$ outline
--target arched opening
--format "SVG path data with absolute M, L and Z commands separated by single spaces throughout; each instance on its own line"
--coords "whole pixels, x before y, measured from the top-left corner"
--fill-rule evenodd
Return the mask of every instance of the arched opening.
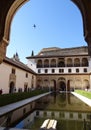
M 83 82 L 83 89 L 86 90 L 84 89 L 88 90 L 90 88 L 89 83 L 89 82 L 86 78 Z
M 15 13 L 18 9 L 24 2 L 29 1 L 27 0 L 16 0 L 12 6 L 11 5 L 11 9 L 10 9 L 5 22 L 5 27 L 4 38 L 4 42 L 5 40 L 8 44 L 8 38 L 10 31 L 10 29 L 12 18 Z M 62 11 L 58 11 L 61 12 L 62 12 Z M 75 36 L 77 35 L 72 35 Z M 85 10 L 84 8 L 83 10 Z M 42 10 L 41 12 L 43 12 Z M 55 14 L 57 14 L 56 12 Z M 71 30 L 70 32 L 72 32 Z M 36 5 L 37 5 L 37 4 L 36 3 Z M 60 4 L 59 3 L 59 5 L 60 5 Z M 65 5 L 66 5 L 66 4 L 65 3 Z M 81 5 L 81 7 L 82 7 L 82 6 Z M 35 8 L 36 8 L 36 7 L 35 6 Z M 81 9 L 81 11 L 82 11 L 82 10 Z M 65 12 L 66 12 L 67 11 L 65 11 Z M 84 12 L 84 14 L 85 14 L 85 13 Z M 59 16 L 59 15 L 58 14 L 58 16 Z M 69 16 L 69 15 L 68 14 L 68 16 Z M 72 20 L 72 19 L 71 18 L 71 20 Z M 60 21 L 60 20 L 59 19 L 59 21 Z M 66 21 L 66 20 L 65 19 L 65 21 Z M 23 25 L 24 25 L 24 24 L 23 23 Z M 56 25 L 57 25 L 57 24 L 56 23 Z M 59 24 L 58 25 L 59 27 Z M 2 26 L 2 25 L 1 24 L 1 26 Z M 69 27 L 70 27 L 70 26 L 69 25 Z M 62 30 L 62 29 L 61 28 L 61 30 Z M 74 32 L 75 32 L 75 31 L 74 30 Z M 78 32 L 79 32 L 79 31 L 78 30 Z M 62 31 L 62 33 L 63 33 L 63 32 Z M 55 42 L 54 41 L 54 43 L 55 43 Z M 63 11 L 63 12 L 64 12 L 64 11 Z
M 14 93 L 15 91 L 15 85 L 13 81 L 10 83 L 9 89 L 9 93 Z
M 66 91 L 66 85 L 64 81 L 60 81 L 59 84 L 59 90 L 62 91 Z
M 38 79 L 37 82 L 37 89 L 42 89 L 43 85 L 42 83 L 42 79 Z
M 74 61 L 74 65 L 75 67 L 79 67 L 80 65 L 80 59 L 79 58 L 75 58 Z
M 50 60 L 46 59 L 44 61 L 44 66 L 45 68 L 49 67 L 49 61 Z
M 69 57 L 67 60 L 67 67 L 72 67 L 73 66 L 72 61 L 71 57 L 70 59 Z
M 56 61 L 57 60 L 53 59 L 52 58 L 50 66 L 52 67 L 56 67 Z
M 38 60 L 37 63 L 37 68 L 42 68 L 42 60 Z
M 58 67 L 65 67 L 65 65 L 64 61 L 60 61 L 58 64 Z
M 82 61 L 82 66 L 88 66 L 88 59 L 87 58 L 83 58 Z

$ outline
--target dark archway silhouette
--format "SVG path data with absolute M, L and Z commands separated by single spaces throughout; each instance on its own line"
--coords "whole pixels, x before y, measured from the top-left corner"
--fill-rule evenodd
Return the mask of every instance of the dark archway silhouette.
M 14 90 L 15 86 L 14 88 L 15 85 L 13 81 L 10 83 L 9 89 L 9 93 L 14 93 Z
M 66 91 L 66 86 L 65 82 L 61 81 L 60 83 L 59 90 L 62 91 Z

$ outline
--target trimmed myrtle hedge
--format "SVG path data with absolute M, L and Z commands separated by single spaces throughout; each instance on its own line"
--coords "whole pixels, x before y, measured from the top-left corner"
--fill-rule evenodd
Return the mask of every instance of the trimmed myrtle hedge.
M 14 93 L 10 94 L 6 94 L 0 95 L 0 106 L 8 105 L 9 104 L 14 103 L 18 101 L 26 99 L 31 97 L 36 96 L 40 94 L 44 93 L 47 91 L 39 90 L 33 90 L 35 91 L 28 92 Z

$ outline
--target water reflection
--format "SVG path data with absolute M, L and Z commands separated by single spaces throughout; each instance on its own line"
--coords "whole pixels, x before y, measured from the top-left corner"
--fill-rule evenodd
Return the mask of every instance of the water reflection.
M 48 110 L 60 110 L 75 111 L 83 111 L 88 112 L 89 111 L 90 112 L 91 111 L 91 107 L 90 107 L 84 103 L 76 97 L 70 93 L 59 93 L 61 94 L 56 93 L 54 94 L 52 94 L 46 97 L 45 100 L 47 100 L 47 103 L 45 108 L 44 109 L 46 108 Z M 43 103 L 43 100 L 42 101 Z
M 91 107 L 88 106 L 76 97 L 70 93 L 54 93 L 39 99 L 39 100 L 36 101 L 36 110 L 34 114 L 32 112 L 32 116 L 30 115 L 22 122 L 26 122 L 24 123 L 21 122 L 20 126 L 24 124 L 29 127 L 24 127 L 26 128 L 30 128 L 30 125 L 31 124 L 35 124 L 33 125 L 36 126 L 35 123 L 39 124 L 40 125 L 36 128 L 34 129 L 38 130 L 41 123 L 39 121 L 40 119 L 42 123 L 45 119 L 49 118 L 53 118 L 58 120 L 58 129 L 56 130 L 61 130 L 59 129 L 63 128 L 63 130 L 88 130 L 86 129 L 91 127 L 89 127 L 91 108 Z M 37 119 L 37 120 L 34 119 L 38 118 Z M 29 124 L 26 123 L 31 123 Z M 32 127 L 31 128 L 32 130 Z M 88 129 L 89 130 L 91 129 Z

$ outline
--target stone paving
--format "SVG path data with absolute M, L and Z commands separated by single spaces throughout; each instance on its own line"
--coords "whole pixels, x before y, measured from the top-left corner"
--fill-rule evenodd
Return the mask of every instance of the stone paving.
M 87 104 L 87 105 L 91 107 L 91 99 L 89 99 L 77 93 L 73 92 L 70 92 L 77 97 L 82 101 Z

